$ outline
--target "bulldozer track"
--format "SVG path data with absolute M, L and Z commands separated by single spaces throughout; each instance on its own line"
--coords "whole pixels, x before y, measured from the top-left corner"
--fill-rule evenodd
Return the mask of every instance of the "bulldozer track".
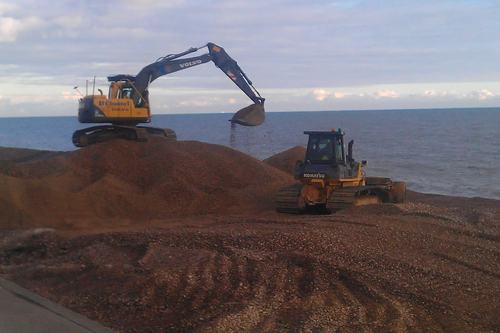
M 351 187 L 336 189 L 332 191 L 329 198 L 327 202 L 327 209 L 333 212 L 348 208 L 357 205 L 357 198 L 367 196 L 376 196 L 378 199 L 378 195 L 374 194 L 369 190 L 376 188 L 376 186 L 354 186 L 356 187 Z
M 299 203 L 299 196 L 302 190 L 303 184 L 296 184 L 291 186 L 282 188 L 277 192 L 276 199 L 276 210 L 281 213 L 285 213 L 298 214 L 302 213 L 305 209 Z

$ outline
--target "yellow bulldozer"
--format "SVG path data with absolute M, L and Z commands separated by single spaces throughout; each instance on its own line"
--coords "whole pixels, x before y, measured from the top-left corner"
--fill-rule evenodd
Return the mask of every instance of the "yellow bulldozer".
M 356 162 L 353 157 L 353 140 L 349 141 L 347 152 L 344 145 L 344 132 L 340 129 L 329 131 L 305 131 L 304 134 L 309 135 L 308 144 L 304 161 L 297 161 L 293 177 L 301 183 L 287 187 L 281 188 L 276 195 L 276 208 L 278 212 L 299 214 L 306 212 L 330 213 L 353 206 L 382 203 L 400 203 L 405 201 L 406 187 L 406 182 L 395 182 L 388 178 L 366 177 L 362 168 L 367 165 L 367 161 Z

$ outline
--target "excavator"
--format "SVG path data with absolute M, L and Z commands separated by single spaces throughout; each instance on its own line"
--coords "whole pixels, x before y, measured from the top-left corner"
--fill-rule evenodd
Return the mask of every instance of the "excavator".
M 354 206 L 383 203 L 401 203 L 405 201 L 406 187 L 406 182 L 395 182 L 388 178 L 374 177 L 366 177 L 362 167 L 367 166 L 367 161 L 356 162 L 353 157 L 353 140 L 349 141 L 347 153 L 344 144 L 344 132 L 340 129 L 329 131 L 307 131 L 303 133 L 309 136 L 306 153 L 304 161 L 298 160 L 294 172 L 294 177 L 299 183 L 279 189 L 276 196 L 276 208 L 277 212 L 297 214 L 306 213 L 333 213 Z
M 176 139 L 176 133 L 170 129 L 158 128 L 136 125 L 151 122 L 151 110 L 149 100 L 148 87 L 153 81 L 162 76 L 193 67 L 212 61 L 219 68 L 252 100 L 252 104 L 236 112 L 230 121 L 232 125 L 255 126 L 261 125 L 265 121 L 264 99 L 253 86 L 251 81 L 239 66 L 236 61 L 231 58 L 222 47 L 210 42 L 200 47 L 193 47 L 181 53 L 167 55 L 146 66 L 136 76 L 125 74 L 107 76 L 110 83 L 109 92 L 106 97 L 99 88 L 100 94 L 83 96 L 79 101 L 78 116 L 79 123 L 95 123 L 106 124 L 75 131 L 72 137 L 73 144 L 77 147 L 83 147 L 95 143 L 119 138 L 134 141 L 147 141 L 148 135 L 159 135 L 171 139 Z M 207 53 L 197 56 L 186 58 L 184 56 L 197 51 L 205 47 L 209 48 Z

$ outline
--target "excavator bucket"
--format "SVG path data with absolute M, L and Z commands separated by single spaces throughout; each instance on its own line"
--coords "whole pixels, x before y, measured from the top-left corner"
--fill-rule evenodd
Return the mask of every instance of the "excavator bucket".
M 263 106 L 259 104 L 252 104 L 238 111 L 233 117 L 230 121 L 232 123 L 236 123 L 245 126 L 256 126 L 260 125 L 264 122 L 265 118 L 265 111 Z

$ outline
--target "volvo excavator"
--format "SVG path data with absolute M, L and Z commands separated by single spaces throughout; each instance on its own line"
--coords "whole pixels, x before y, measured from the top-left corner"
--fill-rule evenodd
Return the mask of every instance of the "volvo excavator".
M 72 139 L 75 147 L 83 147 L 95 143 L 119 138 L 135 141 L 147 141 L 148 135 L 159 135 L 173 139 L 177 139 L 174 130 L 137 125 L 141 123 L 149 123 L 151 119 L 151 111 L 148 94 L 148 86 L 159 77 L 206 63 L 211 61 L 231 79 L 254 103 L 238 111 L 230 120 L 232 125 L 255 126 L 261 125 L 265 119 L 264 101 L 247 76 L 235 61 L 225 51 L 222 47 L 212 43 L 208 43 L 201 47 L 193 47 L 181 53 L 168 55 L 159 59 L 143 68 L 136 76 L 124 74 L 107 76 L 110 83 L 108 96 L 101 94 L 84 96 L 79 100 L 78 119 L 80 123 L 94 123 L 109 124 L 90 127 L 74 132 Z M 208 53 L 193 57 L 186 58 L 183 56 L 197 51 L 204 47 L 208 47 Z
M 344 132 L 340 129 L 330 131 L 307 131 L 303 133 L 309 136 L 306 153 L 304 161 L 298 161 L 294 170 L 294 178 L 301 183 L 282 188 L 276 194 L 276 208 L 278 212 L 298 214 L 306 212 L 317 213 L 332 213 L 353 206 L 382 203 L 401 203 L 405 201 L 406 187 L 406 182 L 394 182 L 389 178 L 365 177 L 363 167 L 367 165 L 367 161 L 356 162 L 353 157 L 353 140 L 349 141 L 347 153 L 344 144 Z

